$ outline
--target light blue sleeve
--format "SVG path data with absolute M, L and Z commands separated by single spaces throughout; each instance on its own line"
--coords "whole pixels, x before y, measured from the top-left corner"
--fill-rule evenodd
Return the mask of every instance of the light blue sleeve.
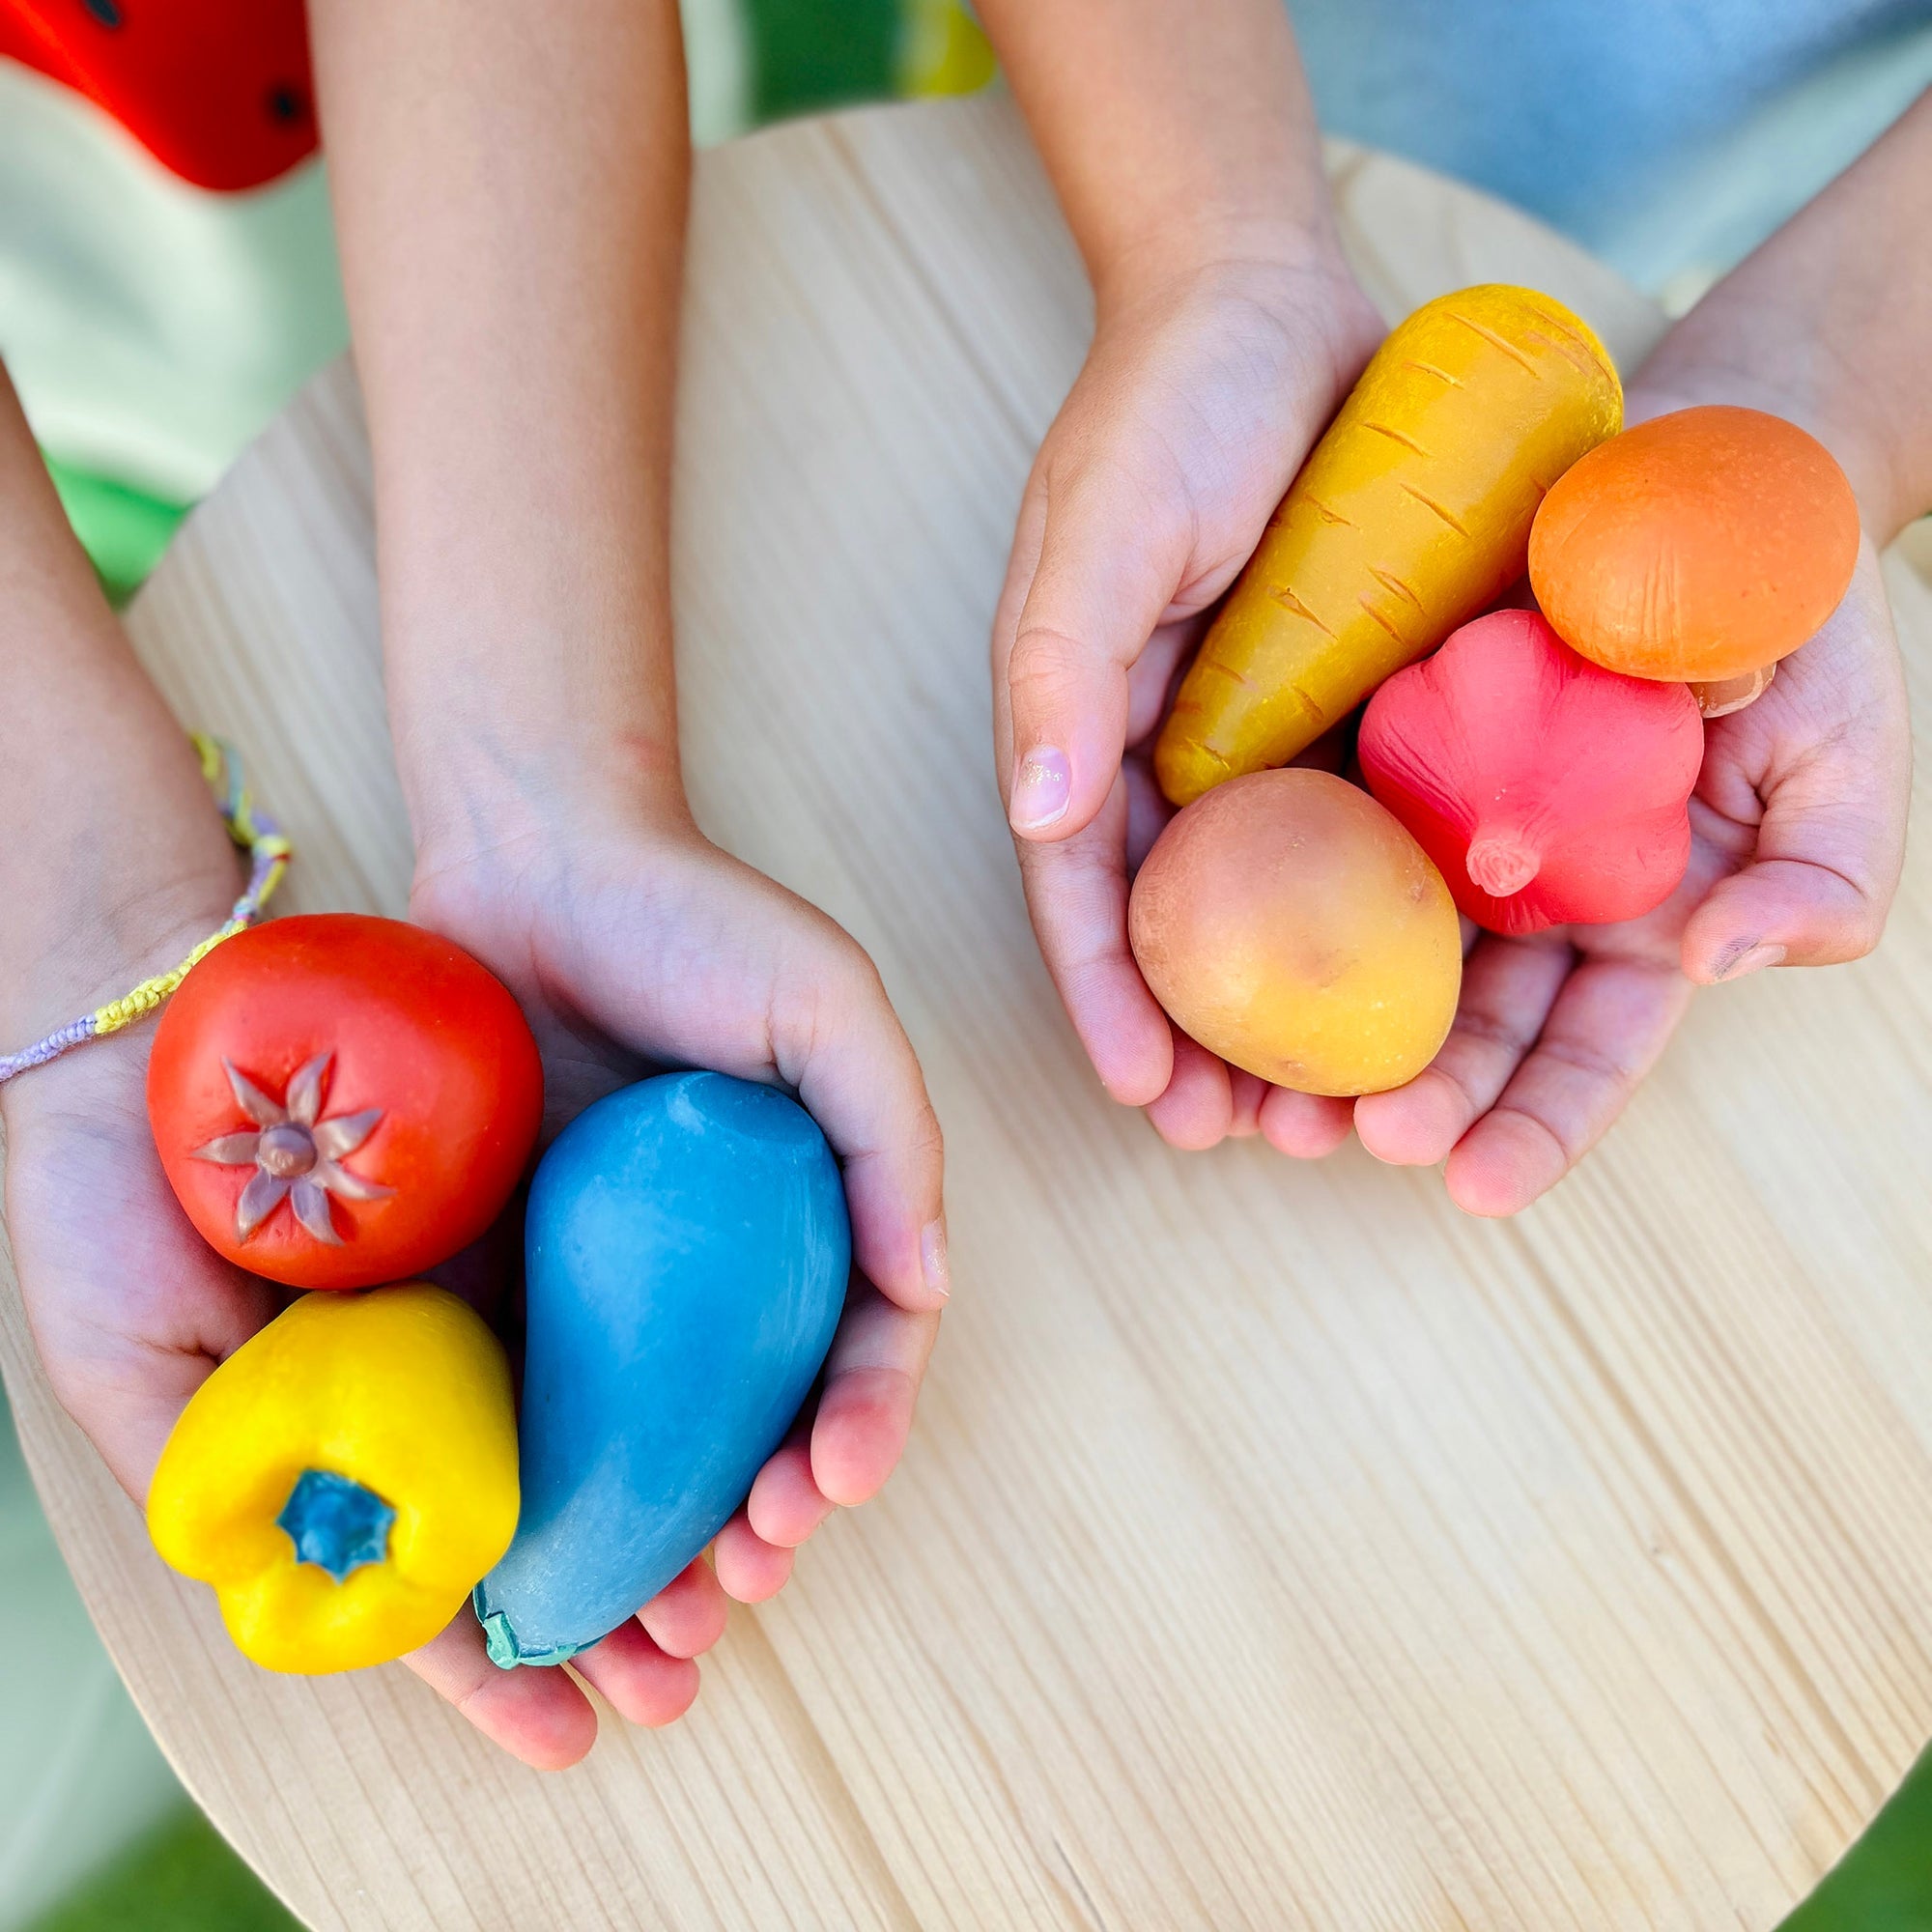
M 1870 144 L 1932 79 L 1932 0 L 1289 0 L 1324 127 L 1460 177 L 1545 218 L 1651 290 L 1719 273 L 1768 235 Z

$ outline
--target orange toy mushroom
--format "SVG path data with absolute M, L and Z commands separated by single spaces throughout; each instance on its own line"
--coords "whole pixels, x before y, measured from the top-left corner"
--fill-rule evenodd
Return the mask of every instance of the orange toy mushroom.
M 1697 703 L 1686 686 L 1635 679 L 1604 670 L 1569 650 L 1539 614 L 1511 609 L 1480 618 L 1454 633 L 1435 658 L 1400 672 L 1379 689 L 1364 715 L 1358 753 L 1371 788 L 1440 869 L 1461 911 L 1490 930 L 1521 935 L 1558 923 L 1613 922 L 1638 917 L 1666 899 L 1686 871 L 1690 846 L 1688 802 L 1699 774 L 1704 737 Z
M 1744 678 L 1789 654 L 1812 637 L 1840 602 L 1851 580 L 1860 542 L 1859 514 L 1850 485 L 1829 451 L 1806 432 L 1778 416 L 1731 406 L 1705 406 L 1657 417 L 1596 446 L 1560 476 L 1540 506 L 1529 539 L 1527 569 L 1540 607 L 1566 644 L 1606 669 L 1645 678 L 1705 684 Z

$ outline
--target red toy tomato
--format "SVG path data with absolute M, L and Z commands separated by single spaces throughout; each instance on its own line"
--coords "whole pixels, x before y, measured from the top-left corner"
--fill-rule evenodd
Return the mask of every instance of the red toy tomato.
M 189 973 L 157 1026 L 148 1072 L 148 1113 L 166 1175 L 194 1226 L 222 1256 L 262 1276 L 305 1289 L 356 1289 L 416 1275 L 481 1236 L 508 1199 L 534 1146 L 542 1110 L 542 1071 L 535 1044 L 514 998 L 490 973 L 451 942 L 412 924 L 363 915 L 288 916 L 227 940 Z

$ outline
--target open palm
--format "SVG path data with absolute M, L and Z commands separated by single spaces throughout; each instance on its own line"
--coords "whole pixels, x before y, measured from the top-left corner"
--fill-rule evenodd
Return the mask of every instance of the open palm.
M 1129 879 L 1171 811 L 1154 784 L 1148 757 L 1179 668 L 1376 337 L 1360 297 L 1332 275 L 1243 270 L 1148 303 L 1102 329 L 1030 477 L 994 637 L 995 747 L 1032 918 L 1047 966 L 1104 1085 L 1179 1147 L 1197 1149 L 1258 1130 L 1284 1153 L 1316 1158 L 1356 1130 L 1368 1150 L 1392 1163 L 1445 1163 L 1452 1197 L 1473 1213 L 1511 1214 L 1550 1187 L 1604 1134 L 1662 1049 L 1695 988 L 1776 963 L 1821 964 L 1859 957 L 1878 941 L 1902 866 L 1910 749 L 1902 673 L 1889 608 L 1869 540 L 1842 606 L 1750 707 L 1711 723 L 1693 810 L 1694 857 L 1678 894 L 1645 920 L 1513 940 L 1481 934 L 1469 952 L 1458 1022 L 1434 1065 L 1403 1089 L 1351 1101 L 1294 1094 L 1227 1065 L 1167 1022 L 1140 976 L 1125 938 Z M 1629 421 L 1701 400 L 1729 401 L 1725 376 L 1711 396 L 1632 389 Z M 1333 744 L 1313 747 L 1307 760 L 1340 759 Z
M 697 1691 L 695 1658 L 723 1633 L 727 1595 L 751 1603 L 772 1595 L 788 1577 L 794 1551 L 835 1508 L 864 1502 L 882 1486 L 901 1453 L 946 1292 L 940 1137 L 916 1060 L 867 955 L 834 922 L 691 831 L 579 824 L 567 840 L 530 834 L 457 859 L 424 859 L 412 914 L 465 946 L 516 991 L 538 1037 L 546 1067 L 547 1137 L 602 1094 L 667 1065 L 697 1065 L 795 1089 L 841 1158 L 853 1225 L 855 1278 L 814 1406 L 759 1474 L 748 1502 L 716 1540 L 712 1568 L 699 1559 L 633 1621 L 573 1660 L 572 1666 L 625 1718 L 650 1725 L 676 1719 Z M 464 1616 L 412 1663 L 488 1734 L 533 1764 L 569 1764 L 590 1746 L 596 1717 L 565 1670 L 500 1671 L 487 1661 L 479 1629 Z
M 507 847 L 424 876 L 415 914 L 471 950 L 519 992 L 544 1051 L 550 1133 L 601 1094 L 664 1064 L 703 1065 L 795 1087 L 844 1160 L 858 1270 L 813 1412 L 760 1472 L 748 1504 L 717 1540 L 713 1568 L 701 1560 L 572 1666 L 630 1720 L 658 1725 L 681 1716 L 698 1688 L 694 1659 L 723 1633 L 727 1594 L 756 1602 L 783 1584 L 796 1548 L 835 1507 L 862 1502 L 880 1488 L 901 1452 L 945 1293 L 940 1139 L 915 1060 L 865 953 L 825 917 L 691 834 L 657 840 L 586 837 L 565 861 L 549 841 Z M 290 1293 L 225 1262 L 203 1242 L 173 1197 L 154 1148 L 144 1102 L 149 1028 L 106 1038 L 23 1079 L 8 1093 L 7 1217 L 30 1323 L 54 1389 L 128 1492 L 141 1501 L 175 1418 L 207 1376 L 281 1309 Z M 596 1715 L 566 1670 L 497 1671 L 467 1611 L 409 1663 L 487 1735 L 527 1762 L 551 1769 L 576 1761 L 595 1740 Z M 516 1271 L 514 1228 L 438 1273 L 489 1307 Z

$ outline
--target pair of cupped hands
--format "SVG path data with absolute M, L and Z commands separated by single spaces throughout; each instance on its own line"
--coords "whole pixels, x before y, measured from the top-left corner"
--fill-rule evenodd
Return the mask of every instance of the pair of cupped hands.
M 1140 980 L 1125 940 L 1129 876 L 1167 817 L 1146 756 L 1177 673 L 1301 461 L 1378 340 L 1380 322 L 1340 263 L 1217 263 L 1104 301 L 1089 360 L 1037 455 L 993 637 L 997 767 L 1042 954 L 1102 1083 L 1179 1149 L 1258 1133 L 1294 1158 L 1326 1154 L 1351 1130 L 1383 1161 L 1445 1165 L 1451 1196 L 1477 1214 L 1512 1213 L 1555 1183 L 1613 1121 L 1702 983 L 1861 955 L 1877 941 L 1901 865 L 1909 741 L 1900 666 L 1870 541 L 1842 608 L 1752 706 L 1710 725 L 1689 876 L 1666 906 L 1630 924 L 1473 940 L 1456 1026 L 1435 1064 L 1405 1089 L 1353 1102 L 1298 1095 L 1226 1065 L 1172 1027 Z M 823 1125 L 843 1162 L 855 1238 L 855 1284 L 815 1404 L 703 1560 L 574 1665 L 583 1681 L 633 1722 L 670 1722 L 696 1694 L 696 1657 L 723 1633 L 727 1598 L 755 1603 L 784 1583 L 797 1548 L 831 1513 L 873 1495 L 899 1458 L 948 1288 L 940 1133 L 915 1058 L 868 958 L 830 919 L 704 841 L 681 809 L 641 809 L 635 791 L 563 759 L 548 776 L 522 771 L 517 800 L 470 799 L 420 849 L 412 916 L 468 948 L 518 993 L 544 1051 L 552 1129 L 602 1094 L 660 1065 L 696 1065 L 788 1084 Z M 57 1391 L 130 1494 L 141 1496 L 173 1419 L 201 1379 L 277 1311 L 280 1293 L 214 1257 L 179 1212 L 154 1155 L 143 1106 L 144 1034 L 105 1039 L 19 1082 L 9 1098 L 8 1216 L 31 1321 Z M 562 1767 L 590 1747 L 595 1710 L 566 1670 L 497 1671 L 467 1613 L 411 1664 L 485 1733 L 531 1765 Z M 142 944 L 95 962 L 109 991 L 217 919 L 234 885 L 218 867 L 127 923 Z M 1637 379 L 1630 419 L 1697 401 L 1766 398 L 1649 389 Z M 499 1292 L 515 1266 L 470 1256 L 469 1280 Z

